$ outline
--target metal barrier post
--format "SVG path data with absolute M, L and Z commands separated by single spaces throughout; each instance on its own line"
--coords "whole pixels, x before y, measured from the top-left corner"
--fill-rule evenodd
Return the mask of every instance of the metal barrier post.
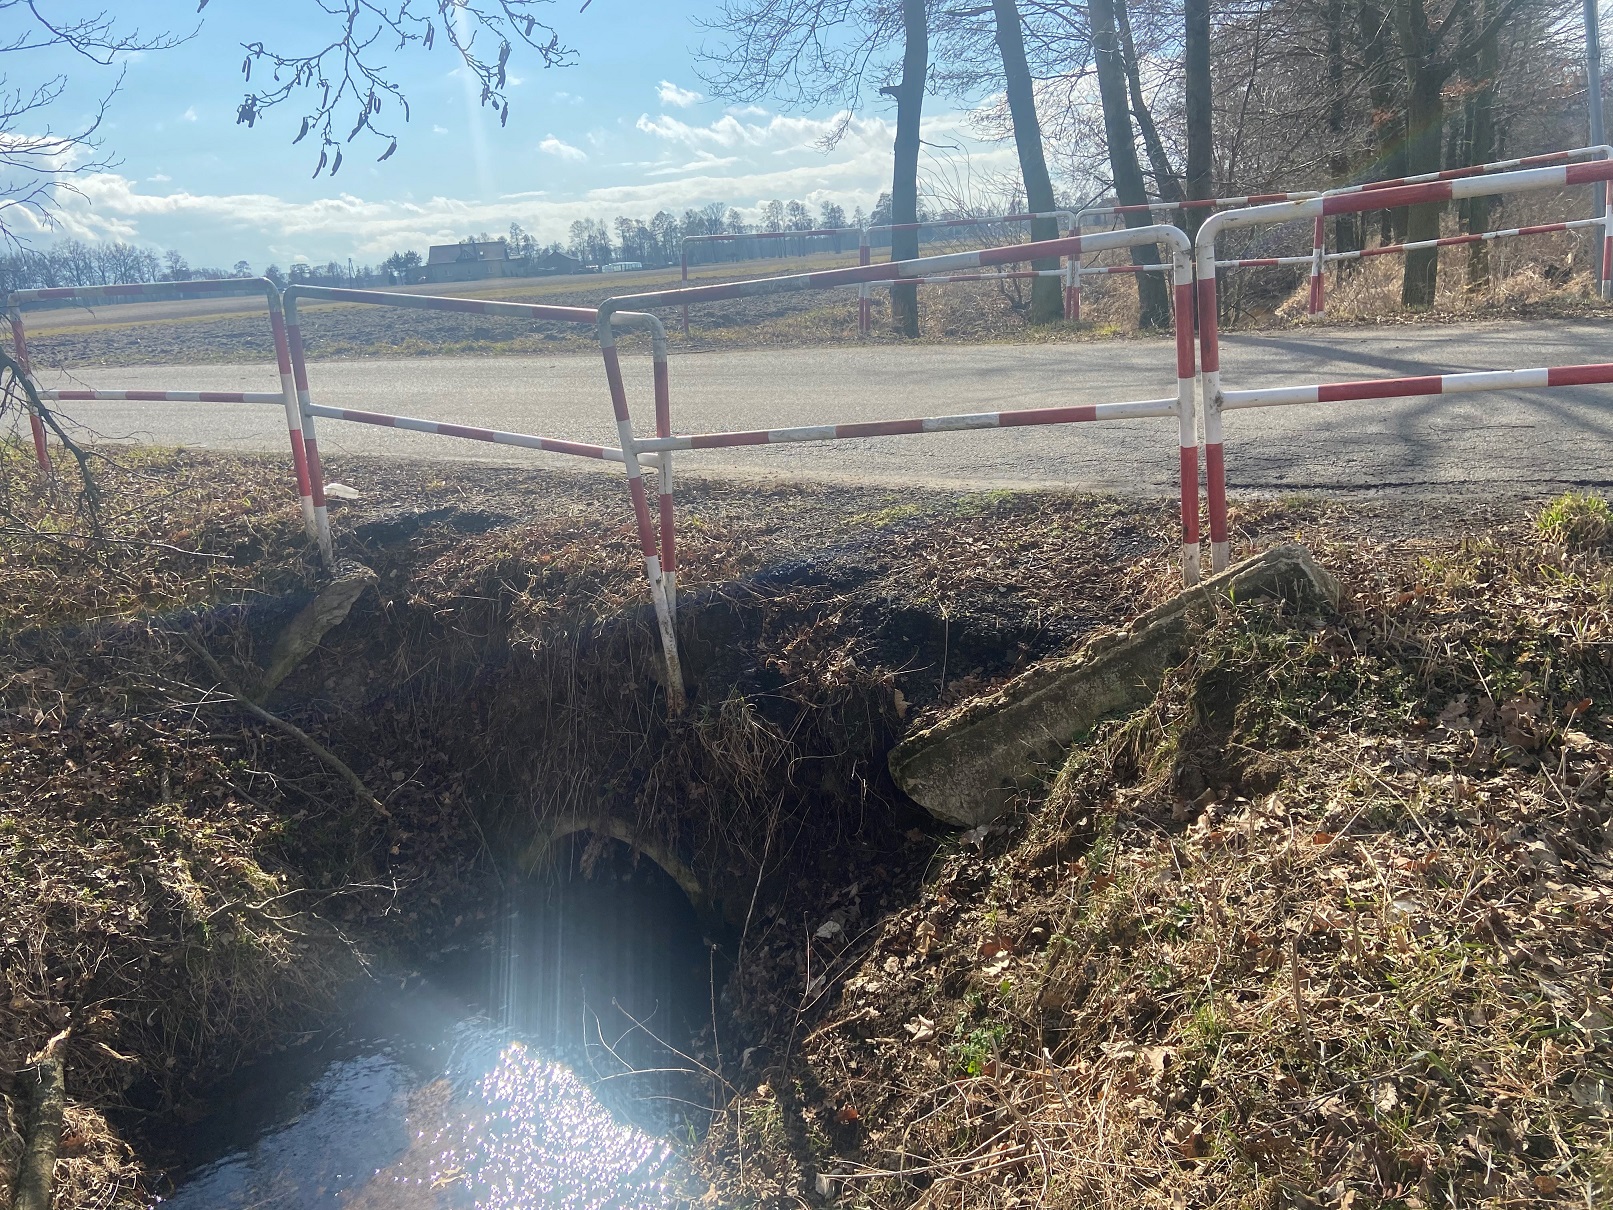
M 1326 249 L 1325 220 L 1319 216 L 1314 220 L 1313 235 L 1313 250 L 1310 269 L 1310 287 L 1308 313 L 1312 315 L 1322 314 L 1325 308 L 1324 281 L 1325 253 Z
M 28 354 L 22 314 L 18 306 L 13 302 L 8 309 L 15 359 L 25 375 L 32 379 L 32 372 Z M 37 467 L 48 475 L 52 468 L 43 421 L 36 411 L 29 408 L 29 420 Z
M 667 679 L 665 687 L 669 714 L 680 714 L 686 702 L 673 613 L 645 490 L 612 324 L 611 299 L 600 308 L 597 325 L 618 433 L 654 611 L 662 644 Z
M 1184 582 L 1195 583 L 1199 575 L 1198 472 L 1195 421 L 1192 264 L 1188 237 L 1174 226 L 1150 226 L 1080 238 L 1076 237 L 837 270 L 648 293 L 604 300 L 600 308 L 600 336 L 640 531 L 640 537 L 659 620 L 675 616 L 664 592 L 657 591 L 662 579 L 645 492 L 633 468 L 639 455 L 672 451 L 1055 424 L 1149 416 L 1178 418 L 1178 469 L 1181 476 L 1182 561 Z M 1172 249 L 1176 327 L 1176 394 L 1170 399 L 919 418 L 840 425 L 817 425 L 772 430 L 671 436 L 658 417 L 658 437 L 642 440 L 634 437 L 610 320 L 620 307 L 644 308 L 800 291 L 893 284 L 903 281 L 975 281 L 989 279 L 990 274 L 950 274 L 950 270 L 980 270 L 1013 263 L 1138 245 L 1163 243 Z
M 871 335 L 871 297 L 869 288 L 865 283 L 858 286 L 858 324 L 859 336 L 866 338 Z M 862 228 L 859 237 L 859 267 L 872 264 L 872 253 L 867 228 Z
M 288 354 L 282 323 L 279 287 L 266 278 L 234 278 L 142 283 L 119 283 L 101 286 L 63 287 L 15 291 L 10 297 L 10 314 L 13 336 L 20 354 L 18 361 L 33 376 L 27 357 L 21 309 L 31 303 L 58 300 L 104 300 L 119 299 L 146 300 L 181 297 L 187 294 L 230 295 L 262 293 L 265 297 L 282 390 L 275 397 L 253 392 L 183 392 L 121 391 L 41 392 L 41 396 L 58 399 L 124 399 L 264 403 L 272 399 L 286 408 L 296 492 L 303 509 L 305 528 L 309 526 L 309 503 L 300 428 L 287 392 Z M 44 468 L 49 468 L 42 424 L 34 417 L 36 454 Z
M 1613 180 L 1613 159 L 1602 158 L 1588 162 L 1527 169 L 1491 175 L 1468 173 L 1416 184 L 1330 194 L 1303 201 L 1265 205 L 1213 214 L 1201 227 L 1196 240 L 1200 342 L 1200 399 L 1204 416 L 1206 466 L 1212 549 L 1212 571 L 1224 570 L 1230 557 L 1223 450 L 1222 411 L 1227 408 L 1402 397 L 1460 391 L 1613 383 L 1613 364 L 1431 376 L 1362 382 L 1224 392 L 1220 383 L 1214 241 L 1223 230 L 1494 194 L 1505 194 L 1588 184 L 1599 185 Z M 1420 243 L 1477 242 L 1485 236 L 1476 234 Z M 1598 223 L 1593 219 L 1549 226 L 1558 229 Z

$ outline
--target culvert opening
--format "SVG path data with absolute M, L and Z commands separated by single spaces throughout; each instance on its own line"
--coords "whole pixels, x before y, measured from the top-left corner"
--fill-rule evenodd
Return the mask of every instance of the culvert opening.
M 728 968 L 683 885 L 649 856 L 603 830 L 581 829 L 554 842 L 545 870 L 512 884 L 493 970 L 493 1001 L 502 1024 L 584 1075 L 612 1110 L 643 1128 L 662 1132 L 684 1121 L 707 1097 L 701 1068 L 713 1064 L 713 1010 Z

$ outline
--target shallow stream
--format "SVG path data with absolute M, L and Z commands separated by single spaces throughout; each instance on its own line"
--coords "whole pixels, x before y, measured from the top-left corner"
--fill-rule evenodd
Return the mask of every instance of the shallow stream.
M 679 1204 L 692 1190 L 678 1151 L 702 1122 L 703 1087 L 679 1053 L 710 1024 L 712 976 L 710 950 L 682 893 L 660 869 L 610 841 L 587 878 L 574 851 L 553 881 L 511 892 L 495 933 L 405 976 L 376 981 L 361 991 L 336 1027 L 238 1073 L 212 1098 L 210 1115 L 165 1141 L 178 1158 L 168 1210 L 289 1210 L 323 1206 L 379 1210 L 657 1208 Z

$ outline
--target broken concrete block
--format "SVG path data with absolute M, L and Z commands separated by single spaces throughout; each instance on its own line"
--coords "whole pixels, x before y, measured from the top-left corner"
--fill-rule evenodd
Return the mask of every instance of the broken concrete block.
M 1305 610 L 1332 610 L 1340 603 L 1340 586 L 1301 545 L 1286 545 L 1266 551 L 1196 585 L 1136 619 L 1125 629 L 1093 637 L 1077 654 L 1033 668 L 989 696 L 977 699 L 923 732 L 907 737 L 891 751 L 888 764 L 898 786 L 939 820 L 967 828 L 1002 815 L 1015 791 L 1030 785 L 1104 716 L 1143 707 L 1157 692 L 1165 673 L 1188 657 L 1194 629 L 1223 600 L 1279 599 Z
M 373 569 L 352 560 L 344 559 L 338 561 L 332 572 L 332 579 L 287 625 L 277 641 L 265 671 L 254 688 L 253 697 L 260 703 L 315 649 L 330 630 L 344 621 L 359 596 L 378 579 Z

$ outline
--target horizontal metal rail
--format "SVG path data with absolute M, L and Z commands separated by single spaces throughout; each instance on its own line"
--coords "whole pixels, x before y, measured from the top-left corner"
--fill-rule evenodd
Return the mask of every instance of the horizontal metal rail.
M 245 403 L 279 403 L 285 413 L 294 474 L 294 488 L 300 503 L 305 529 L 310 539 L 318 538 L 319 530 L 294 383 L 284 312 L 279 288 L 267 278 L 234 278 L 146 283 L 118 283 L 90 286 L 58 287 L 12 291 L 6 302 L 17 362 L 32 377 L 23 314 L 24 309 L 43 302 L 70 301 L 89 303 L 120 300 L 146 302 L 200 295 L 221 296 L 262 295 L 265 300 L 281 386 L 279 394 L 212 392 L 41 392 L 41 399 L 64 400 L 119 399 L 134 401 L 171 401 Z M 37 464 L 48 473 L 51 464 L 41 417 L 30 414 Z
M 1431 396 L 1501 390 L 1520 390 L 1613 383 L 1613 362 L 1553 367 L 1487 371 L 1238 390 L 1222 392 L 1222 410 L 1236 410 L 1263 407 Z
M 983 413 L 955 414 L 929 417 L 749 431 L 708 433 L 636 440 L 637 449 L 648 452 L 707 449 L 814 442 L 862 438 L 1068 424 L 1129 418 L 1168 417 L 1177 413 L 1178 399 L 1173 398 Z
M 542 451 L 622 463 L 622 451 L 615 448 L 539 436 L 429 420 L 400 415 L 309 404 L 308 413 L 318 417 Z
M 1213 570 L 1223 570 L 1230 558 L 1222 416 L 1224 410 L 1491 390 L 1573 386 L 1613 382 L 1613 365 L 1601 364 L 1522 370 L 1505 370 L 1231 391 L 1221 386 L 1215 244 L 1223 231 L 1374 210 L 1583 185 L 1604 185 L 1613 180 L 1613 159 L 1603 158 L 1502 172 L 1443 176 L 1426 182 L 1329 194 L 1302 201 L 1271 204 L 1212 214 L 1199 229 L 1195 242 L 1198 325 L 1200 337 L 1199 378 Z M 1487 232 L 1452 239 L 1457 242 L 1479 242 Z M 1551 229 L 1568 229 L 1567 223 L 1543 225 Z M 1426 247 L 1445 241 L 1424 241 Z

